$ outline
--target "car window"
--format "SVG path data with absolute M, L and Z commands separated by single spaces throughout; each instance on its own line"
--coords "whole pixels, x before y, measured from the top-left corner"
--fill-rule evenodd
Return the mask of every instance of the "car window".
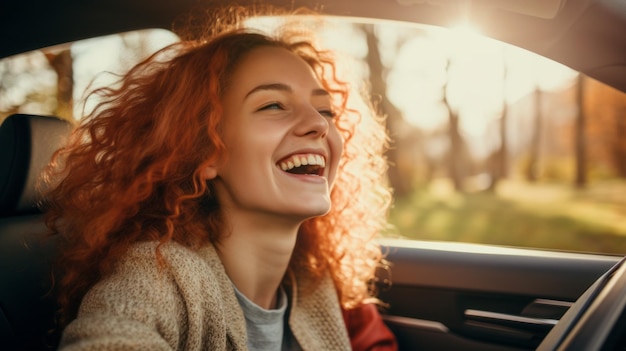
M 626 132 L 626 94 L 559 64 L 526 51 L 483 37 L 469 27 L 449 29 L 391 22 L 362 23 L 334 17 L 321 35 L 324 46 L 338 51 L 342 57 L 342 68 L 354 80 L 368 82 L 353 89 L 371 89 L 377 107 L 388 117 L 387 124 L 391 139 L 388 179 L 394 190 L 394 203 L 389 220 L 394 228 L 386 236 L 432 241 L 448 241 L 617 254 L 626 254 Z M 0 117 L 16 112 L 60 115 L 66 118 L 77 118 L 95 102 L 82 100 L 87 84 L 111 85 L 115 76 L 100 73 L 105 70 L 119 74 L 150 53 L 176 40 L 174 35 L 165 30 L 130 33 L 75 43 L 70 46 L 16 56 L 0 61 Z M 64 70 L 55 66 L 54 59 L 61 60 L 69 54 L 72 82 L 71 109 L 63 102 Z M 271 20 L 259 21 L 259 26 L 271 25 Z M 357 101 L 357 105 L 371 102 Z
M 388 116 L 387 125 L 391 138 L 389 181 L 394 189 L 394 203 L 389 219 L 396 229 L 388 235 L 419 240 L 449 241 L 573 251 L 624 254 L 626 250 L 626 181 L 626 122 L 621 118 L 626 112 L 626 94 L 541 56 L 482 36 L 475 29 L 463 25 L 452 29 L 388 22 L 337 24 L 329 26 L 323 37 L 326 45 L 350 57 L 346 67 L 366 79 L 381 111 Z
M 92 100 L 87 101 L 85 95 L 86 89 L 113 84 L 118 79 L 117 75 L 122 74 L 135 64 L 156 51 L 178 40 L 177 36 L 171 32 L 159 29 L 150 29 L 119 34 L 84 40 L 19 55 L 0 60 L 0 119 L 14 113 L 21 113 L 55 115 L 67 119 L 79 120 L 85 109 L 93 108 L 96 101 Z

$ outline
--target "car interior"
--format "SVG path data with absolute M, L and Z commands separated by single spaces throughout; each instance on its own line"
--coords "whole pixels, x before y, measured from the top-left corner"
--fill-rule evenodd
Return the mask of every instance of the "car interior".
M 382 239 L 391 269 L 380 273 L 380 299 L 388 304 L 382 315 L 397 338 L 401 350 L 610 350 L 626 348 L 626 268 L 620 255 L 568 252 L 471 244 L 393 239 Z M 320 9 L 326 14 L 374 21 L 391 20 L 445 26 L 461 18 L 471 17 L 480 21 L 484 35 L 519 46 L 560 62 L 626 93 L 626 4 L 621 0 L 535 0 L 529 1 L 491 0 L 412 0 L 276 1 L 273 5 Z M 72 127 L 72 123 L 54 116 L 14 113 L 0 123 L 0 350 L 56 350 L 61 332 L 55 328 L 56 306 L 51 268 L 57 244 L 56 238 L 48 238 L 39 205 L 41 186 L 39 177 L 55 150 L 62 146 Z M 86 38 L 145 28 L 170 28 L 178 16 L 197 7 L 217 6 L 227 1 L 112 0 L 99 2 L 72 0 L 7 0 L 0 4 L 0 29 L 3 39 L 0 49 L 0 59 L 28 51 Z

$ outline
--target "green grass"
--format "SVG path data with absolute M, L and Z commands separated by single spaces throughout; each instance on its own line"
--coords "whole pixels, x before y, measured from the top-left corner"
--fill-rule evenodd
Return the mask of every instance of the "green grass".
M 576 190 L 571 185 L 543 184 L 533 185 L 518 181 L 502 182 L 495 193 L 483 192 L 456 194 L 446 180 L 436 180 L 426 189 L 415 193 L 405 199 L 397 199 L 389 219 L 401 236 L 421 240 L 455 241 L 509 246 L 541 248 L 572 251 L 626 254 L 626 181 L 617 181 L 594 183 L 586 189 Z

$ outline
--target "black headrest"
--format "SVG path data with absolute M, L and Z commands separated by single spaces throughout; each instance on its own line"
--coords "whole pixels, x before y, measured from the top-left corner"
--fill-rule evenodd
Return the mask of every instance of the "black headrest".
M 37 186 L 38 180 L 43 169 L 49 162 L 53 153 L 62 146 L 70 132 L 71 126 L 70 122 L 54 117 L 19 114 L 15 114 L 6 118 L 0 126 L 0 217 L 38 212 L 37 202 L 40 198 Z

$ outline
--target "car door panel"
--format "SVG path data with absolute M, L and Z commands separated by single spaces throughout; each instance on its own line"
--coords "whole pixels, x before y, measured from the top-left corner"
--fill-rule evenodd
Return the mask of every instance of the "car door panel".
M 558 252 L 454 243 L 444 243 L 398 240 L 388 240 L 383 242 L 390 265 L 390 270 L 381 271 L 380 280 L 392 282 L 390 286 L 381 283 L 380 299 L 390 304 L 385 313 L 385 319 L 398 338 L 401 349 L 438 350 L 446 349 L 481 350 L 523 350 L 534 349 L 584 290 L 621 258 L 614 256 Z

